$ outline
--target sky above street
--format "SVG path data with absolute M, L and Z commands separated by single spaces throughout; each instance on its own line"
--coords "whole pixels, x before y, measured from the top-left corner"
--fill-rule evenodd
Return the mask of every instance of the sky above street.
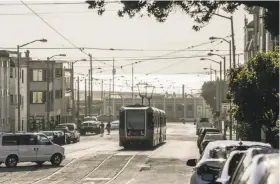
M 123 75 L 127 76 L 131 75 L 131 62 L 142 61 L 138 64 L 134 64 L 134 70 L 135 74 L 161 75 L 173 75 L 180 74 L 176 79 L 182 83 L 182 74 L 187 73 L 191 74 L 198 73 L 202 74 L 206 72 L 203 68 L 209 67 L 211 63 L 208 61 L 201 61 L 199 56 L 206 56 L 210 49 L 218 50 L 217 54 L 228 54 L 228 43 L 219 41 L 179 52 L 177 51 L 193 46 L 208 42 L 210 36 L 222 37 L 226 37 L 230 35 L 230 21 L 226 19 L 218 17 L 214 17 L 209 24 L 204 27 L 201 31 L 195 32 L 192 28 L 194 21 L 188 16 L 179 11 L 171 13 L 166 22 L 162 23 L 157 22 L 155 19 L 147 17 L 142 18 L 138 17 L 131 19 L 127 17 L 121 18 L 117 17 L 117 11 L 120 6 L 118 3 L 113 3 L 107 6 L 107 10 L 102 17 L 98 15 L 95 10 L 89 10 L 87 4 L 66 4 L 60 5 L 54 4 L 28 5 L 31 3 L 46 3 L 58 2 L 69 3 L 84 2 L 82 1 L 23 1 L 30 7 L 28 8 L 19 1 L 14 1 L 0 0 L 0 18 L 1 24 L 0 35 L 0 49 L 3 50 L 7 48 L 16 48 L 16 45 L 26 43 L 36 39 L 46 38 L 48 43 L 35 43 L 27 47 L 35 48 L 45 47 L 60 48 L 68 48 L 73 46 L 63 38 L 68 39 L 71 43 L 80 48 L 86 47 L 104 49 L 125 49 L 120 51 L 89 49 L 84 49 L 85 54 L 77 49 L 65 50 L 67 49 L 45 49 L 35 50 L 31 49 L 31 57 L 35 59 L 45 59 L 53 55 L 60 54 L 66 54 L 66 57 L 57 57 L 56 59 L 71 61 L 82 59 L 89 59 L 85 53 L 91 53 L 94 58 L 93 65 L 94 68 L 102 67 L 93 74 L 98 78 L 108 77 L 111 73 L 113 60 L 114 57 L 117 75 Z M 244 43 L 244 16 L 250 17 L 241 7 L 234 15 L 234 25 L 236 45 L 236 53 L 243 53 Z M 89 61 L 75 63 L 75 72 L 79 73 L 86 74 L 89 66 Z M 209 76 L 197 79 L 200 85 L 205 80 L 209 80 Z M 213 69 L 219 69 L 218 64 L 212 63 Z M 239 58 L 239 62 L 244 63 L 242 54 Z M 169 59 L 157 59 L 163 55 Z M 212 56 L 212 59 L 220 60 L 220 57 Z M 223 15 L 230 16 L 221 11 L 219 13 Z M 37 17 L 29 8 L 39 15 Z M 137 49 L 137 51 L 132 51 L 128 49 Z M 124 66 L 122 70 L 119 66 Z M 102 70 L 102 74 L 97 72 Z M 96 61 L 95 59 L 104 61 Z

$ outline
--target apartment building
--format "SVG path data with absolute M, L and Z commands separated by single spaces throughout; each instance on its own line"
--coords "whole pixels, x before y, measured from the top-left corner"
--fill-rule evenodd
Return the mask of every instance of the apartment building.
M 27 105 L 26 84 L 27 80 L 26 75 L 27 77 L 26 66 L 26 61 L 24 58 L 20 58 L 20 79 L 19 77 L 20 83 L 20 92 L 18 93 L 18 77 L 17 57 L 17 53 L 12 51 L 0 51 L 0 110 L 0 120 L 1 122 L 0 127 L 0 131 L 27 131 Z M 18 121 L 18 97 L 19 93 L 21 98 L 20 103 L 20 121 Z
M 256 56 L 257 52 L 261 51 L 268 52 L 266 51 L 272 50 L 277 46 L 279 45 L 279 36 L 275 37 L 274 37 L 265 29 L 264 25 L 264 21 L 262 17 L 267 10 L 261 7 L 255 7 L 250 9 L 250 13 L 253 17 L 252 21 L 248 22 L 248 18 L 245 18 L 244 35 L 244 58 L 245 64 L 251 56 L 252 57 Z
M 51 121 L 55 121 L 60 122 L 64 105 L 64 98 L 63 91 L 64 82 L 63 63 L 59 63 L 54 61 L 30 60 L 29 75 L 29 88 L 30 102 L 29 109 L 30 119 L 37 121 L 41 121 L 42 119 Z

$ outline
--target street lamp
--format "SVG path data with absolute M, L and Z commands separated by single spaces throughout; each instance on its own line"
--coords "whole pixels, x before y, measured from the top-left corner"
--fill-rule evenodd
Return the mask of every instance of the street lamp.
M 222 103 L 221 96 L 222 92 L 221 94 L 222 90 L 221 84 L 222 72 L 222 63 L 211 59 L 209 58 L 202 58 L 199 60 L 207 60 L 211 61 L 220 65 L 220 79 L 219 86 L 219 90 L 218 90 L 220 95 L 216 95 L 219 96 L 219 101 L 218 98 L 216 102 L 217 104 L 217 112 L 220 112 L 221 105 Z M 217 83 L 218 85 L 218 81 L 216 81 Z M 211 53 L 212 54 L 207 54 L 209 55 L 213 54 Z
M 233 23 L 233 16 L 228 17 L 226 16 L 225 16 L 215 13 L 212 14 L 220 17 L 225 18 L 231 21 L 231 33 L 232 41 L 233 59 L 233 66 L 235 69 L 236 65 L 235 50 L 236 49 L 235 46 L 234 32 Z M 213 37 L 214 39 L 217 37 Z
M 18 109 L 18 126 L 22 125 L 21 124 L 21 117 L 20 117 L 21 115 L 20 110 L 21 102 L 20 85 L 20 69 L 21 71 L 20 66 L 20 48 L 21 48 L 30 44 L 37 42 L 43 42 L 43 43 L 47 42 L 47 39 L 38 39 L 40 40 L 35 40 L 22 45 L 17 45 L 17 58 L 18 72 L 17 81 L 18 79 L 17 83 L 18 97 L 18 105 L 17 103 Z M 29 68 L 27 66 L 27 72 L 29 72 Z M 28 122 L 30 118 L 28 117 L 27 116 L 28 120 Z M 18 127 L 18 130 L 20 130 L 20 127 Z M 27 94 L 28 96 L 31 94 Z M 26 103 L 30 103 L 29 101 Z
M 217 77 L 217 70 L 210 68 L 204 68 L 202 69 L 206 70 L 210 69 L 210 74 L 211 76 L 211 71 L 214 71 L 215 73 L 215 80 Z M 212 82 L 212 79 L 211 80 Z
M 65 54 L 57 54 L 50 57 L 47 57 L 47 93 L 46 98 L 47 96 L 46 100 L 47 98 L 47 123 L 49 123 L 50 109 L 50 91 L 49 93 L 50 81 L 51 77 L 50 74 L 53 74 L 53 69 L 52 67 L 51 72 L 49 68 L 49 63 L 50 59 L 51 59 L 57 56 L 65 57 L 67 55 Z

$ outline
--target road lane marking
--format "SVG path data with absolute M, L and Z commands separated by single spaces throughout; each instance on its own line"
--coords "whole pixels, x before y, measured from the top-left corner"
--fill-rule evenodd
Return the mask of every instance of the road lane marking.
M 71 164 L 75 161 L 76 161 L 76 159 L 72 159 L 70 162 L 65 165 L 60 169 L 59 169 L 51 174 L 52 175 L 49 175 L 45 177 L 39 179 L 29 184 L 33 184 L 38 183 L 47 179 L 49 179 L 56 174 L 64 170 L 67 166 Z

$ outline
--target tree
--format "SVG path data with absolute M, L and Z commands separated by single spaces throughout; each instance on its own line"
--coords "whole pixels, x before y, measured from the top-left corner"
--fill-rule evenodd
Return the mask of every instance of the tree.
M 247 125 L 242 127 L 247 127 L 246 133 L 250 140 L 259 140 L 260 138 L 255 136 L 259 134 L 262 127 L 266 134 L 266 141 L 272 144 L 276 145 L 275 140 L 277 133 L 274 129 L 278 126 L 277 121 L 279 117 L 279 52 L 278 48 L 276 51 L 270 51 L 266 53 L 258 53 L 255 58 L 250 58 L 246 66 L 241 66 L 236 69 L 233 69 L 230 74 L 231 75 L 229 89 L 230 97 L 235 105 L 234 111 L 234 115 L 238 123 L 243 124 Z
M 268 10 L 264 16 L 264 23 L 266 28 L 271 34 L 275 36 L 279 35 L 279 1 L 119 1 L 123 5 L 122 9 L 118 10 L 118 16 L 122 17 L 127 14 L 131 18 L 136 17 L 134 16 L 139 15 L 142 17 L 146 15 L 150 17 L 153 16 L 160 22 L 164 22 L 167 18 L 172 12 L 180 10 L 189 15 L 193 18 L 197 25 L 193 25 L 193 29 L 197 31 L 208 23 L 216 12 L 221 9 L 228 13 L 232 13 L 236 10 L 243 4 L 247 9 L 256 6 L 262 7 Z M 89 5 L 89 9 L 97 9 L 98 14 L 101 15 L 105 12 L 106 4 L 104 0 L 100 0 L 96 1 L 86 1 Z
M 206 102 L 211 108 L 213 115 L 216 111 L 216 98 L 215 100 L 216 94 L 216 82 L 214 81 L 207 81 L 209 82 L 204 82 L 201 89 L 202 91 L 201 96 L 202 94 L 202 96 Z

